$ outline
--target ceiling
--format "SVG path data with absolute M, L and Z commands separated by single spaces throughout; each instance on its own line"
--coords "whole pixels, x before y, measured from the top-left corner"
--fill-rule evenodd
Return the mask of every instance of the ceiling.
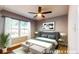
M 35 14 L 30 14 L 27 12 L 37 12 L 38 11 L 38 7 L 39 5 L 0 5 L 0 10 L 4 9 L 10 11 L 24 16 L 29 18 L 34 19 Z M 40 5 L 42 7 L 42 11 L 52 11 L 52 13 L 48 14 L 44 14 L 45 18 L 50 18 L 63 15 L 67 15 L 68 13 L 68 6 L 66 5 Z M 37 19 L 38 19 L 38 18 L 37 17 Z

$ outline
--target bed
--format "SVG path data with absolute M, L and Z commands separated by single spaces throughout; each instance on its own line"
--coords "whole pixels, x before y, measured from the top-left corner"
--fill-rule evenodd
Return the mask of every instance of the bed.
M 29 39 L 27 42 L 31 43 L 33 45 L 31 46 L 36 45 L 39 47 L 44 48 L 44 52 L 43 50 L 42 53 L 53 53 L 55 49 L 58 44 L 58 40 L 60 37 L 60 33 L 58 32 L 39 32 L 36 38 L 34 39 Z M 37 48 L 39 52 L 41 49 L 40 50 Z

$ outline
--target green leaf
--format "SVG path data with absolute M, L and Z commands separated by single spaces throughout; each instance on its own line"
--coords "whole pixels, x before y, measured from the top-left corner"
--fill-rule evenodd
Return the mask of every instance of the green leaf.
M 4 31 L 0 36 L 0 45 L 2 48 L 6 48 L 8 44 L 9 41 L 8 36 L 9 38 L 9 34 L 5 34 Z

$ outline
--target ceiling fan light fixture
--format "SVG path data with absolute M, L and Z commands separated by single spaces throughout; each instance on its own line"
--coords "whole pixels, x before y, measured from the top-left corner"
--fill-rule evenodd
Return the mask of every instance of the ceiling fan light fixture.
M 37 14 L 39 18 L 40 17 L 43 15 L 40 13 Z

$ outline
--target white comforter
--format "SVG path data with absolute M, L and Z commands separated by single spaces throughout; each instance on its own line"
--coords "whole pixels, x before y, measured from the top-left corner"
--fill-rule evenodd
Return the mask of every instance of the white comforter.
M 39 39 L 37 40 L 33 39 L 29 39 L 28 42 L 41 46 L 47 48 L 47 49 L 52 47 L 53 44 L 56 45 L 57 45 L 57 44 L 56 40 L 46 38 L 38 37 L 35 39 Z M 53 43 L 51 43 L 45 42 L 43 41 L 39 41 L 39 40 L 43 40 L 48 41 Z
M 55 44 L 56 46 L 58 44 L 56 40 L 54 39 L 45 38 L 41 37 L 37 37 L 36 39 L 48 41 Z

